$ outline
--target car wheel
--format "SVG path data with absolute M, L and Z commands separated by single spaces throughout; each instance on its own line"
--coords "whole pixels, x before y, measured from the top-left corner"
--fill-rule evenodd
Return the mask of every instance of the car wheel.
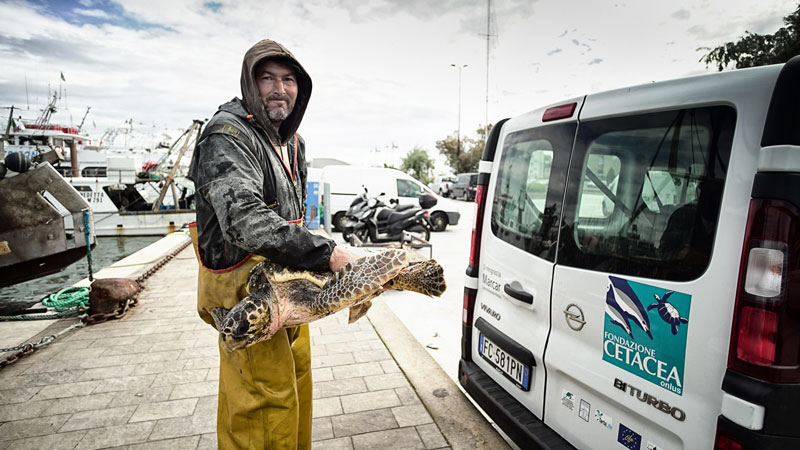
M 344 222 L 346 219 L 345 213 L 340 211 L 333 216 L 332 224 L 335 229 L 339 231 L 345 230 L 344 229 Z
M 447 228 L 448 222 L 447 217 L 445 213 L 438 212 L 431 216 L 431 222 L 433 231 L 443 231 Z

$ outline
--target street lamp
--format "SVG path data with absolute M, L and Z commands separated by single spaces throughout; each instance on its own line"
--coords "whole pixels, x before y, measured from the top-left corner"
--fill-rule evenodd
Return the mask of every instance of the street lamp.
M 456 165 L 460 154 L 460 136 L 461 114 L 461 73 L 462 69 L 468 66 L 467 64 L 461 65 L 451 64 L 452 67 L 456 67 L 458 70 L 459 81 L 458 88 L 458 117 L 457 138 L 457 142 Z

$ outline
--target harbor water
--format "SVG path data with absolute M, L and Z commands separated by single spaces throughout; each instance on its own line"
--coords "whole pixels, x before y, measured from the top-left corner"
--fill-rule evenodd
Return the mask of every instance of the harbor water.
M 0 309 L 13 303 L 22 303 L 31 304 L 39 302 L 43 297 L 57 292 L 74 284 L 89 275 L 89 270 L 87 258 L 83 258 L 59 272 L 43 277 L 0 289 Z M 94 273 L 116 262 L 159 240 L 163 236 L 144 236 L 142 237 L 98 237 L 96 246 L 92 250 L 92 269 Z

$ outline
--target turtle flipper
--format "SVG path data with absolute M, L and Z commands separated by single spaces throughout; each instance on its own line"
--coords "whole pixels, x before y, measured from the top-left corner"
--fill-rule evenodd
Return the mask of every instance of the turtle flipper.
M 371 301 L 367 301 L 357 305 L 351 306 L 349 309 L 349 314 L 348 323 L 351 324 L 355 322 L 366 314 L 369 309 L 372 305 Z
M 400 273 L 408 264 L 408 255 L 404 250 L 390 249 L 377 254 L 364 257 L 351 262 L 329 279 L 322 288 L 312 303 L 312 307 L 320 314 L 329 314 L 354 304 L 360 303 L 380 292 L 386 284 Z
M 443 268 L 433 259 L 414 264 L 405 269 L 396 277 L 390 281 L 389 285 L 397 289 L 407 290 L 423 294 L 423 295 L 439 297 L 446 289 L 446 283 L 444 277 Z
M 211 309 L 210 314 L 212 317 L 215 324 L 215 328 L 218 330 L 222 330 L 225 317 L 231 310 L 219 307 Z

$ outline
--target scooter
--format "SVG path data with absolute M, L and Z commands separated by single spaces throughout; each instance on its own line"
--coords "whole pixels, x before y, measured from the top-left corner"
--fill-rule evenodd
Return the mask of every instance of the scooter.
M 436 199 L 431 196 L 420 196 L 420 207 L 414 207 L 410 205 L 397 205 L 397 200 L 393 199 L 389 202 L 395 207 L 389 207 L 376 197 L 367 199 L 365 206 L 358 206 L 352 218 L 346 222 L 342 237 L 349 242 L 353 235 L 364 242 L 370 241 L 374 243 L 397 242 L 415 236 L 425 240 L 429 240 L 432 227 L 427 209 L 435 205 Z M 379 197 L 385 194 L 381 193 Z

